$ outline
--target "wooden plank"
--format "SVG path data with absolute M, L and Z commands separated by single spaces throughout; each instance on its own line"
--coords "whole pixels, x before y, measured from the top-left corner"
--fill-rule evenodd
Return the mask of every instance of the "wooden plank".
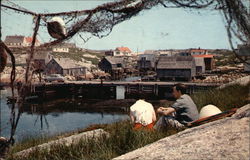
M 199 126 L 200 125 L 210 122 L 220 119 L 231 116 L 232 115 L 237 111 L 237 108 L 233 108 L 233 109 L 226 111 L 223 112 L 212 116 L 202 118 L 195 121 L 191 123 L 190 123 L 189 127 Z

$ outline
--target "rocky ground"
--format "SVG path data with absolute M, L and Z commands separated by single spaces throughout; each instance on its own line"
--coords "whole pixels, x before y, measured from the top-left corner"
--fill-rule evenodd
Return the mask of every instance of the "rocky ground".
M 234 81 L 238 79 L 246 76 L 250 74 L 249 73 L 245 73 L 232 71 L 231 72 L 219 74 L 217 75 L 213 74 L 215 75 L 208 75 L 204 78 L 206 79 L 197 79 L 193 80 L 193 82 L 202 83 L 228 83 Z

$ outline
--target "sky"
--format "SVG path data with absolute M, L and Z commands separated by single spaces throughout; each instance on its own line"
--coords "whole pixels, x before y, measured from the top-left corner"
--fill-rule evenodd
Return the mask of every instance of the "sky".
M 230 49 L 224 21 L 221 13 L 210 10 L 195 10 L 176 8 L 165 8 L 162 6 L 158 6 L 149 10 L 145 10 L 136 16 L 115 26 L 112 31 L 108 36 L 103 38 L 93 37 L 85 43 L 78 35 L 74 36 L 69 42 L 75 43 L 79 47 L 89 49 L 99 50 L 114 49 L 123 46 L 130 48 L 134 52 L 142 52 L 146 50 L 171 49 L 184 49 L 193 48 L 216 49 Z M 110 2 L 106 0 L 70 0 L 66 1 L 56 0 L 45 0 L 41 1 L 37 0 L 11 0 L 20 6 L 37 13 L 53 13 L 58 12 L 91 9 L 101 4 Z M 34 25 L 32 16 L 21 14 L 8 10 L 2 9 L 1 12 L 1 29 L 2 35 L 1 39 L 4 40 L 7 35 L 17 35 L 32 36 Z M 40 26 L 38 34 L 38 38 L 41 43 L 49 42 L 53 40 L 48 34 L 45 26 Z M 87 38 L 86 34 L 82 33 L 81 35 Z M 5 0 L 1 3 L 8 4 Z

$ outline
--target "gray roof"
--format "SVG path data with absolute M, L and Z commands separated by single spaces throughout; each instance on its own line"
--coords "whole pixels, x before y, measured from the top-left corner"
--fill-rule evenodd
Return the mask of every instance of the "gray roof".
M 9 43 L 23 43 L 23 42 L 25 38 L 24 36 L 6 36 L 6 37 L 4 42 L 8 44 Z
M 69 58 L 54 58 L 55 61 L 64 69 L 80 68 L 84 68 L 84 67 L 77 64 L 72 60 Z
M 157 69 L 191 69 L 193 67 L 194 59 L 192 56 L 161 56 L 160 55 L 159 60 L 157 64 Z
M 124 58 L 122 57 L 116 57 L 108 56 L 104 58 L 112 64 L 120 64 L 118 63 L 123 64 L 124 60 Z

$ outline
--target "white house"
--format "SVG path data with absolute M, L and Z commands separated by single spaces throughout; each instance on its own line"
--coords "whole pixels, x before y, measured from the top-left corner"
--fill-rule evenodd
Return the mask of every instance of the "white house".
M 63 53 L 61 52 L 68 53 L 70 48 L 76 48 L 76 45 L 72 43 L 63 43 L 56 45 L 52 47 L 52 51 L 55 52 L 60 52 Z
M 118 47 L 114 50 L 113 55 L 114 56 L 131 56 L 132 52 L 128 47 Z

